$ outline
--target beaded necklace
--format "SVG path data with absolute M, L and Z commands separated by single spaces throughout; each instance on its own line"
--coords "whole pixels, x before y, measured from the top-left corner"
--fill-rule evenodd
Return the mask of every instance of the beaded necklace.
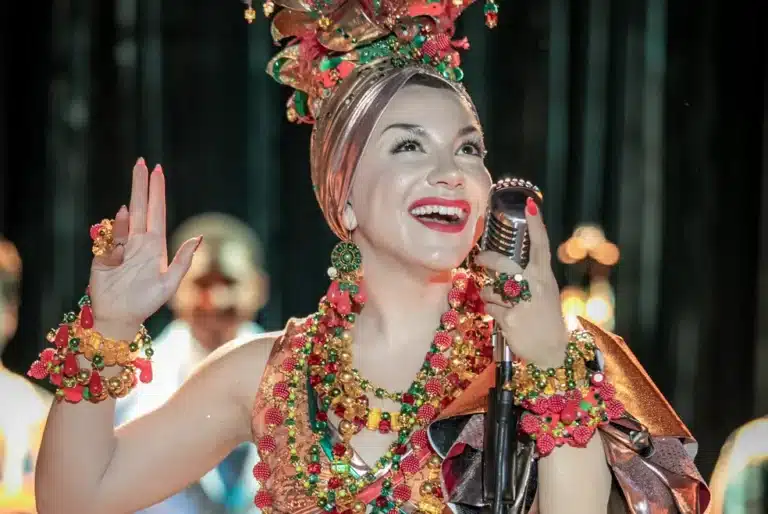
M 316 313 L 308 317 L 290 341 L 291 354 L 282 362 L 280 370 L 286 379 L 273 387 L 273 405 L 264 413 L 267 432 L 257 443 L 262 458 L 278 448 L 273 432 L 280 426 L 287 428 L 290 459 L 296 471 L 293 477 L 325 513 L 348 514 L 365 512 L 369 505 L 374 513 L 397 513 L 401 505 L 413 497 L 407 478 L 427 467 L 427 479 L 420 488 L 417 509 L 426 512 L 440 512 L 443 507 L 439 477 L 440 458 L 430 447 L 425 427 L 468 386 L 472 379 L 492 361 L 489 320 L 484 316 L 478 279 L 466 270 L 458 269 L 453 272 L 451 289 L 448 294 L 449 309 L 443 314 L 421 368 L 407 391 L 391 392 L 368 381 L 352 365 L 352 327 L 366 300 L 366 295 L 359 268 L 360 256 L 356 246 L 341 242 L 332 253 L 333 268 L 328 269 L 332 282 Z M 364 429 L 386 433 L 397 431 L 397 438 L 366 474 L 357 474 L 351 465 L 353 450 L 349 440 Z M 300 455 L 297 444 L 296 412 L 301 407 L 295 400 L 300 387 L 307 387 L 310 394 L 310 419 L 313 443 L 307 455 Z M 387 412 L 369 406 L 369 392 L 400 404 L 399 412 Z M 272 494 L 262 488 L 254 499 L 258 508 L 268 511 L 272 504 Z M 330 410 L 339 417 L 338 431 L 340 440 L 332 444 L 328 416 Z M 254 469 L 255 478 L 263 484 L 271 474 L 268 464 L 262 460 Z M 325 452 L 331 464 L 325 466 L 320 458 Z

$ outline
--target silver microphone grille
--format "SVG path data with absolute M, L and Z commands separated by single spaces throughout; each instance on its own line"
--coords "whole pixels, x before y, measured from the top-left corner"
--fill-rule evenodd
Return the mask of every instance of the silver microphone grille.
M 538 187 L 526 180 L 514 178 L 506 178 L 498 181 L 491 189 L 489 197 L 485 228 L 480 243 L 481 249 L 494 251 L 511 258 L 524 268 L 529 260 L 530 240 L 528 234 L 525 212 L 527 198 L 532 197 L 539 206 L 543 197 Z

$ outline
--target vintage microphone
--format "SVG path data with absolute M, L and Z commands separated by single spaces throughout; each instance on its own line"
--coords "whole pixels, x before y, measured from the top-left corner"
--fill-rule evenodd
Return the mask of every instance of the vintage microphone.
M 482 512 L 493 514 L 520 514 L 524 508 L 527 485 L 529 481 L 533 459 L 534 446 L 532 440 L 518 440 L 518 423 L 521 412 L 514 404 L 514 392 L 511 385 L 514 373 L 513 356 L 498 326 L 494 324 L 492 339 L 497 369 L 495 387 L 489 390 L 487 414 L 485 418 L 485 429 L 483 475 L 483 499 L 488 505 Z M 531 182 L 514 178 L 507 178 L 498 181 L 490 190 L 485 227 L 480 243 L 480 249 L 494 251 L 512 259 L 524 268 L 529 262 L 530 242 L 525 214 L 526 203 L 529 196 L 540 206 L 543 194 Z

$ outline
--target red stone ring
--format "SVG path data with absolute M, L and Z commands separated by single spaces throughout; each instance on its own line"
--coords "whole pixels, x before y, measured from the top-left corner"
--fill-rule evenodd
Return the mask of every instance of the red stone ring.
M 492 284 L 493 291 L 499 295 L 504 302 L 512 306 L 516 305 L 522 301 L 530 301 L 532 297 L 529 287 L 528 281 L 520 274 L 511 275 L 504 273 L 499 273 Z
M 93 241 L 92 250 L 94 256 L 101 256 L 110 253 L 116 246 L 113 235 L 113 226 L 114 220 L 106 219 L 90 227 L 90 236 Z

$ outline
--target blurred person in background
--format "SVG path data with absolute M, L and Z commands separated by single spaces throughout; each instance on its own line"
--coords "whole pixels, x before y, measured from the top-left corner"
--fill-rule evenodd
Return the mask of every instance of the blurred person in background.
M 0 395 L 3 407 L 0 411 L 0 514 L 22 514 L 35 513 L 34 484 L 34 467 L 51 399 L 50 394 L 34 385 L 21 376 L 5 368 L 0 360 Z M 19 289 L 22 265 L 20 257 L 14 245 L 0 236 L 0 355 L 18 327 Z
M 164 403 L 173 395 L 199 363 L 224 343 L 234 340 L 248 341 L 264 331 L 253 320 L 268 298 L 267 278 L 262 268 L 263 257 L 261 243 L 253 230 L 238 219 L 221 213 L 207 213 L 189 219 L 178 228 L 170 241 L 174 252 L 188 239 L 203 234 L 203 239 L 190 270 L 169 304 L 175 318 L 154 341 L 155 379 L 139 392 L 118 402 L 115 421 L 118 425 L 150 412 Z M 258 455 L 252 442 L 239 447 L 220 464 L 183 492 L 143 511 L 147 514 L 182 513 L 186 514 L 243 513 L 254 511 L 253 497 L 258 487 L 250 471 L 258 461 Z
M 731 434 L 722 449 L 711 479 L 712 501 L 710 514 L 763 514 L 768 512 L 768 416 L 751 421 L 740 427 Z

